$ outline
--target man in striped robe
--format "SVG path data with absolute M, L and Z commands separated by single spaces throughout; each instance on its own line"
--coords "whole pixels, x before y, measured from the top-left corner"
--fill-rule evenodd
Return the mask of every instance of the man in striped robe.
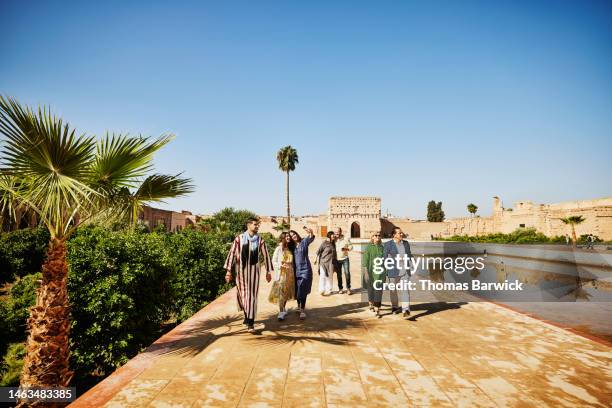
M 251 217 L 247 222 L 247 231 L 237 236 L 234 240 L 224 265 L 227 272 L 225 278 L 228 283 L 232 280 L 232 267 L 235 271 L 236 279 L 238 308 L 244 312 L 244 319 L 243 324 L 247 325 L 248 332 L 254 332 L 254 321 L 256 313 L 258 292 L 259 288 L 260 265 L 264 263 L 266 270 L 266 278 L 267 282 L 271 282 L 271 273 L 273 270 L 271 259 L 264 241 L 257 233 L 259 226 L 259 220 Z

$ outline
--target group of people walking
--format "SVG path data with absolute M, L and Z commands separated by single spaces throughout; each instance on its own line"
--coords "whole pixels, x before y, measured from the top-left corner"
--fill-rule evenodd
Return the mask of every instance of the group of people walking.
M 315 237 L 312 229 L 303 227 L 307 235 L 303 238 L 295 231 L 283 232 L 280 237 L 279 242 L 271 258 L 264 241 L 258 234 L 259 222 L 255 217 L 247 220 L 247 230 L 235 238 L 229 252 L 224 266 L 226 270 L 225 280 L 231 282 L 235 273 L 238 307 L 244 314 L 243 324 L 247 326 L 249 332 L 254 331 L 254 321 L 256 314 L 260 272 L 262 265 L 266 270 L 266 280 L 270 282 L 274 271 L 274 281 L 269 299 L 279 306 L 279 320 L 284 320 L 287 314 L 286 307 L 287 301 L 294 299 L 298 302 L 298 312 L 300 319 L 305 319 L 306 298 L 311 291 L 313 273 L 308 254 L 309 245 L 313 242 Z
M 412 258 L 410 246 L 400 227 L 395 227 L 392 232 L 392 239 L 383 244 L 380 231 L 371 235 L 370 242 L 363 252 L 362 257 L 362 275 L 364 279 L 363 286 L 367 290 L 370 309 L 380 318 L 382 316 L 380 311 L 383 291 L 382 283 L 392 283 L 394 288 L 389 290 L 392 314 L 402 313 L 404 317 L 410 316 L 410 303 L 409 292 L 405 287 L 411 276 L 411 270 L 410 265 L 393 262 L 391 267 L 386 267 L 383 272 L 377 273 L 374 263 L 375 259 L 382 258 L 383 262 L 388 258 L 395 259 L 398 255 L 403 259 L 405 254 L 408 259 Z
M 328 296 L 332 294 L 333 280 L 333 275 L 337 276 L 338 293 L 351 295 L 351 282 L 349 252 L 354 248 L 349 238 L 344 236 L 341 228 L 336 228 L 336 231 L 329 231 L 326 235 L 326 240 L 322 243 L 317 251 L 315 263 L 319 265 L 319 291 L 321 295 Z M 346 284 L 346 292 L 343 288 L 343 277 Z
M 238 307 L 244 314 L 243 323 L 251 333 L 254 329 L 261 267 L 265 267 L 267 283 L 273 281 L 268 300 L 279 307 L 278 320 L 283 321 L 287 315 L 287 301 L 297 300 L 297 312 L 301 320 L 306 319 L 306 299 L 311 292 L 313 277 L 313 269 L 309 259 L 309 246 L 316 238 L 312 229 L 304 227 L 305 237 L 293 230 L 281 234 L 277 245 L 271 257 L 264 241 L 258 234 L 259 220 L 251 217 L 247 222 L 247 230 L 235 238 L 233 242 L 224 265 L 226 271 L 225 280 L 230 283 L 235 277 L 236 282 Z M 410 279 L 410 269 L 389 268 L 382 274 L 376 274 L 374 270 L 374 258 L 381 257 L 411 256 L 409 243 L 404 239 L 401 229 L 397 228 L 393 232 L 393 239 L 383 246 L 380 233 L 373 234 L 370 243 L 363 253 L 362 262 L 364 269 L 362 286 L 367 288 L 370 307 L 379 317 L 382 297 L 382 289 L 376 289 L 374 284 L 376 280 L 387 280 L 395 284 Z M 322 296 L 332 295 L 333 275 L 337 276 L 338 293 L 351 293 L 351 286 L 349 253 L 353 248 L 350 238 L 344 237 L 341 227 L 327 233 L 326 238 L 317 251 L 315 264 L 318 265 L 319 281 L 319 291 Z M 408 291 L 403 290 L 401 294 L 401 309 L 398 305 L 398 291 L 391 291 L 392 312 L 410 315 Z M 343 277 L 346 284 L 346 292 L 343 288 Z

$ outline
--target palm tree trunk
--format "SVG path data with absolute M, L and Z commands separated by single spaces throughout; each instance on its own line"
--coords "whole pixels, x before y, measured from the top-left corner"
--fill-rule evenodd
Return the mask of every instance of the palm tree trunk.
M 290 212 L 290 205 L 289 186 L 289 171 L 287 171 L 286 174 L 286 200 L 287 218 L 287 222 L 288 228 L 289 230 L 291 225 Z
M 67 252 L 65 242 L 57 239 L 51 239 L 47 253 L 47 257 L 42 267 L 42 280 L 41 285 L 37 292 L 36 304 L 30 309 L 30 316 L 27 323 L 29 332 L 21 381 L 21 387 L 48 386 L 68 386 L 74 373 L 69 369 L 69 337 L 70 321 L 67 288 L 68 265 L 66 259 Z
M 577 246 L 577 240 L 575 228 L 574 224 L 571 225 L 572 231 L 573 248 Z

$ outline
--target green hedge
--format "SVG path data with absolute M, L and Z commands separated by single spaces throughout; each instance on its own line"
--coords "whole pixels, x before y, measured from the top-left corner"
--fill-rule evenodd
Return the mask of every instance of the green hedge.
M 173 288 L 175 293 L 174 312 L 178 321 L 182 321 L 188 318 L 230 287 L 224 282 L 223 265 L 226 257 L 229 244 L 224 236 L 204 233 L 194 229 L 189 228 L 177 233 L 169 235 L 171 254 L 175 270 L 173 284 Z
M 565 237 L 554 237 L 550 238 L 539 232 L 534 228 L 520 228 L 508 234 L 499 233 L 476 236 L 455 235 L 449 238 L 445 238 L 442 240 L 467 242 L 490 243 L 513 244 L 526 244 L 549 243 L 565 243 Z
M 40 277 L 40 273 L 27 275 L 17 280 L 8 291 L 6 295 L 0 299 L 0 334 L 0 355 L 4 354 L 9 343 L 20 342 L 24 341 L 26 336 L 26 321 L 29 314 L 29 307 L 35 303 L 36 295 L 36 290 Z
M 0 386 L 13 386 L 18 384 L 24 353 L 24 342 L 26 338 L 26 323 L 29 312 L 29 307 L 35 303 L 36 295 L 36 289 L 41 276 L 38 272 L 37 274 L 28 275 L 17 279 L 0 300 L 0 357 L 0 381 Z
M 549 237 L 539 232 L 534 228 L 519 228 L 509 234 L 497 233 L 477 236 L 457 235 L 446 238 L 439 238 L 439 240 L 485 243 L 518 244 L 566 244 L 566 236 L 557 236 Z M 583 245 L 587 244 L 587 240 L 588 234 L 584 234 L 577 238 L 577 245 Z M 599 237 L 594 236 L 595 242 L 598 243 L 604 242 Z
M 208 233 L 188 228 L 178 233 L 114 230 L 99 227 L 81 228 L 68 243 L 68 259 L 70 267 L 68 287 L 72 318 L 71 339 L 71 365 L 76 371 L 75 380 L 107 375 L 154 341 L 170 326 L 187 318 L 230 287 L 224 281 L 223 265 L 229 244 L 225 234 Z M 5 362 L 0 357 L 0 381 L 14 381 L 22 354 L 19 348 L 26 339 L 25 327 L 29 308 L 34 302 L 40 273 L 18 277 L 0 299 L 0 356 L 5 356 Z M 24 230 L 0 236 L 1 242 L 15 241 L 15 236 L 21 236 L 23 243 L 18 251 L 12 251 L 13 265 L 20 265 L 12 273 L 19 275 L 31 269 L 40 270 L 46 247 L 40 242 L 48 239 L 43 230 Z
M 0 284 L 14 281 L 15 278 L 35 273 L 40 271 L 40 267 L 45 257 L 47 245 L 49 241 L 49 234 L 47 230 L 43 228 L 38 228 L 34 229 L 23 229 L 12 232 L 0 234 Z
M 72 317 L 71 339 L 72 347 L 72 366 L 77 369 L 77 375 L 92 373 L 105 374 L 122 364 L 159 335 L 162 323 L 169 318 L 174 298 L 171 284 L 174 272 L 165 236 L 161 234 L 124 231 L 115 232 L 99 227 L 81 229 L 68 243 L 68 260 L 70 267 L 68 286 Z
M 7 352 L 4 355 L 0 364 L 1 367 L 0 372 L 0 387 L 15 386 L 19 384 L 20 377 L 23 365 L 23 361 L 25 356 L 25 343 L 14 343 L 9 345 Z

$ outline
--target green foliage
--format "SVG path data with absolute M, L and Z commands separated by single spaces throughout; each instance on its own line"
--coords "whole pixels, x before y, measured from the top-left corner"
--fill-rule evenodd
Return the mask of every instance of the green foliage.
M 0 363 L 0 387 L 18 386 L 25 356 L 25 343 L 14 343 L 9 345 L 8 349 L 5 355 L 4 355 L 2 363 Z
M 37 228 L 33 229 L 22 229 L 0 235 L 0 284 L 7 282 L 12 282 L 15 278 L 20 277 L 40 271 L 41 266 L 46 254 L 46 249 L 49 242 L 49 234 L 47 230 L 43 228 Z
M 509 234 L 500 233 L 477 236 L 456 235 L 449 238 L 443 238 L 442 240 L 458 241 L 465 242 L 494 243 L 509 244 L 566 244 L 566 237 L 561 235 L 549 237 L 539 232 L 534 228 L 519 228 Z M 587 244 L 588 234 L 583 234 L 577 240 L 578 244 L 585 245 Z M 599 243 L 604 242 L 598 237 L 594 235 L 594 242 Z
M 589 242 L 588 241 L 589 234 L 582 234 L 577 240 L 578 244 L 585 245 Z M 599 243 L 604 242 L 598 236 L 594 235 L 593 236 L 593 242 L 595 243 Z
M 262 232 L 264 233 L 259 233 L 260 236 L 265 242 L 269 252 L 271 257 L 272 253 L 272 252 L 276 246 L 279 238 L 275 237 L 272 233 L 266 232 Z
M 581 216 L 568 216 L 570 217 L 562 218 L 561 220 L 564 224 L 569 225 L 576 225 L 581 223 L 585 221 L 585 218 Z
M 108 373 L 125 362 L 160 336 L 163 324 L 175 318 L 179 322 L 188 318 L 230 287 L 224 280 L 223 265 L 231 239 L 221 234 L 215 234 L 192 228 L 186 228 L 177 233 L 151 232 L 140 230 L 114 231 L 99 227 L 88 227 L 80 230 L 68 243 L 70 271 L 68 285 L 73 321 L 71 332 L 72 354 L 72 366 L 82 376 L 94 374 L 100 375 Z
M 299 162 L 298 154 L 296 149 L 289 145 L 280 149 L 277 153 L 277 160 L 279 169 L 285 172 L 295 171 L 296 166 Z
M 471 203 L 467 205 L 467 209 L 469 213 L 473 215 L 477 213 L 478 208 L 479 207 L 472 203 Z
M 209 302 L 213 300 L 220 294 L 226 291 L 230 286 L 224 282 L 223 266 L 228 249 L 228 241 L 216 234 L 207 233 L 191 228 L 186 228 L 180 232 L 169 235 L 171 255 L 176 272 L 174 276 L 173 287 L 176 297 L 174 304 L 174 311 L 179 322 L 188 318 Z
M 11 186 L 9 194 L 0 194 L 0 206 L 4 209 L 9 203 L 13 206 L 24 203 L 38 214 L 41 224 L 46 226 L 53 237 L 65 240 L 84 222 L 109 222 L 115 219 L 129 219 L 133 224 L 139 208 L 144 204 L 187 194 L 192 191 L 191 180 L 171 175 L 149 174 L 153 168 L 152 161 L 154 153 L 171 141 L 174 136 L 164 135 L 155 140 L 140 136 L 108 134 L 99 140 L 92 136 L 80 134 L 67 123 L 52 114 L 49 108 L 41 107 L 37 110 L 21 104 L 13 98 L 0 96 L 0 133 L 4 142 L 0 151 L 0 159 L 3 164 L 0 192 Z
M 68 259 L 70 266 L 68 286 L 72 317 L 71 336 L 71 366 L 76 369 L 78 375 L 94 373 L 101 374 L 114 370 L 159 336 L 161 324 L 170 317 L 174 297 L 171 286 L 174 271 L 167 244 L 166 234 L 148 233 L 137 231 L 113 231 L 99 227 L 82 228 L 68 244 Z
M 427 210 L 427 220 L 430 222 L 440 222 L 444 221 L 445 217 L 445 213 L 442 209 L 442 202 L 436 202 L 432 200 L 428 203 Z
M 3 333 L 0 337 L 0 354 L 4 353 L 8 344 L 9 343 L 25 341 L 26 337 L 26 324 L 29 313 L 29 308 L 35 303 L 36 293 L 41 277 L 40 273 L 28 275 L 18 279 L 9 290 L 7 296 L 0 299 L 0 333 Z
M 444 240 L 467 242 L 491 243 L 510 244 L 528 244 L 545 243 L 558 242 L 553 240 L 558 240 L 558 237 L 550 238 L 539 232 L 534 228 L 519 228 L 509 234 L 497 233 L 478 236 L 470 236 L 456 235 Z M 564 243 L 566 238 L 561 237 Z
M 235 236 L 245 231 L 246 229 L 246 223 L 249 218 L 257 218 L 256 214 L 248 210 L 237 210 L 231 207 L 227 207 L 214 214 L 212 217 L 201 220 L 199 224 L 205 231 L 215 234 L 217 234 L 223 239 L 230 242 Z
M 282 222 L 273 227 L 273 229 L 280 232 L 287 231 L 291 228 L 290 227 L 285 221 L 282 221 Z
M 136 354 L 160 336 L 165 325 L 175 317 L 179 321 L 185 320 L 230 287 L 224 280 L 223 265 L 233 234 L 229 237 L 192 228 L 186 228 L 179 233 L 148 232 L 143 228 L 131 230 L 117 230 L 101 227 L 89 226 L 80 229 L 68 243 L 68 259 L 70 266 L 68 286 L 73 321 L 71 331 L 71 364 L 79 379 L 107 374 Z M 30 306 L 34 304 L 40 273 L 19 277 L 0 300 L 0 356 L 4 355 L 10 343 L 24 342 L 26 338 L 25 328 Z M 5 381 L 16 381 L 20 371 L 16 352 L 10 352 L 0 374 Z M 41 232 L 24 230 L 19 233 L 30 238 Z M 48 234 L 41 237 L 40 253 L 44 252 Z M 30 256 L 28 251 L 15 252 L 22 263 L 25 256 Z M 275 241 L 273 237 L 262 234 L 266 240 Z M 4 233 L 0 241 L 6 238 Z
M 550 243 L 561 244 L 566 244 L 566 237 L 562 235 L 559 235 L 551 237 L 550 236 L 549 241 Z

